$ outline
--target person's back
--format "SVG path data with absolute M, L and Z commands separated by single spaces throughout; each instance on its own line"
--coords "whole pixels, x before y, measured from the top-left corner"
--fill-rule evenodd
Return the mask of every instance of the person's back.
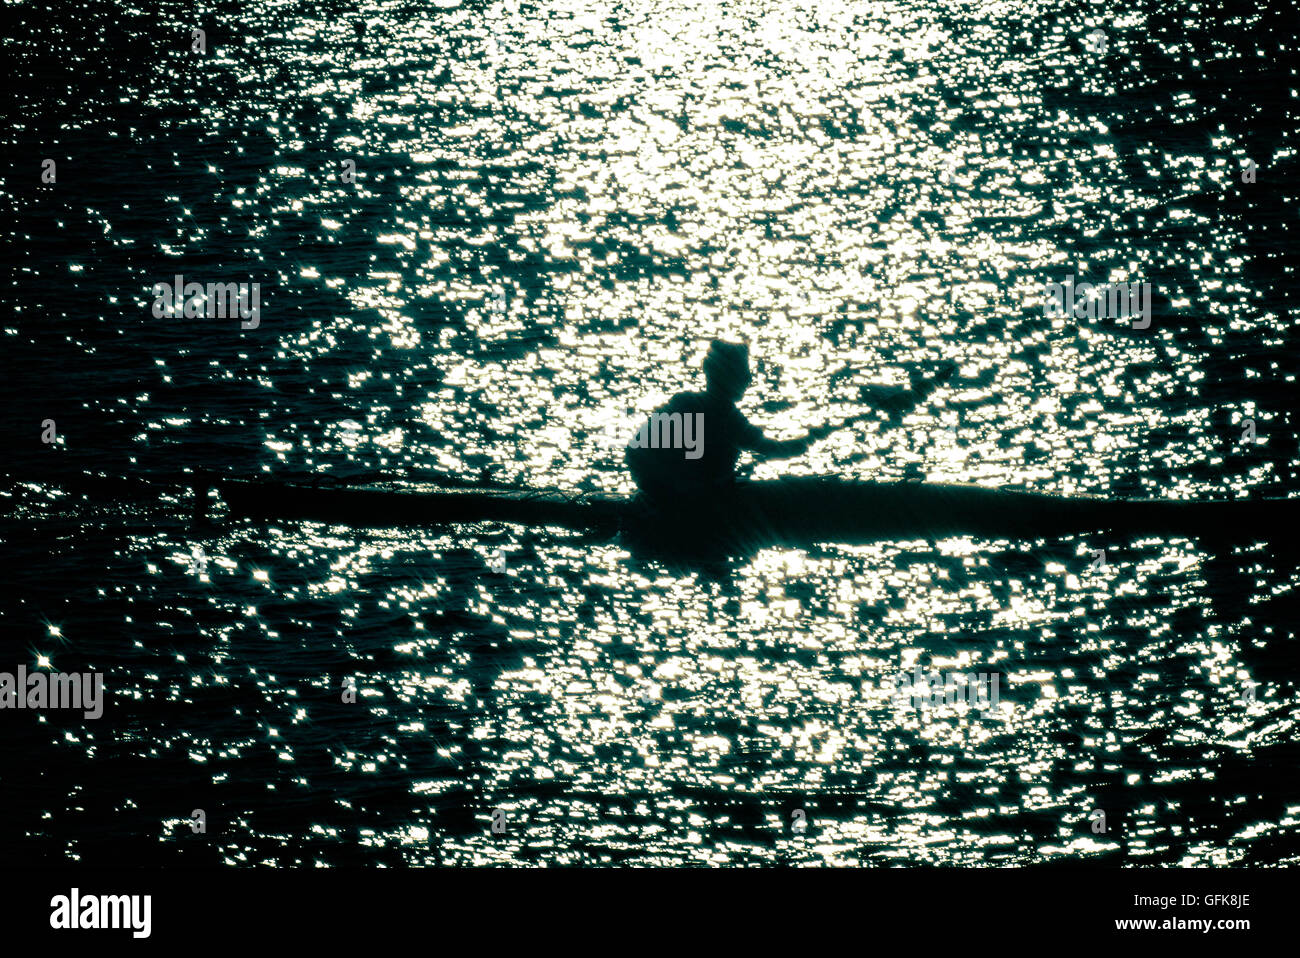
M 684 497 L 702 499 L 724 493 L 735 480 L 735 468 L 742 450 L 778 457 L 796 455 L 805 450 L 817 433 L 812 433 L 804 439 L 779 442 L 768 439 L 748 421 L 735 405 L 751 381 L 747 346 L 714 340 L 704 363 L 706 392 L 682 392 L 654 412 L 627 445 L 626 462 L 640 490 L 653 501 Z
M 631 440 L 626 451 L 626 461 L 639 487 L 651 494 L 706 495 L 732 482 L 740 452 L 761 435 L 730 402 L 706 392 L 686 392 L 677 395 L 653 413 Z

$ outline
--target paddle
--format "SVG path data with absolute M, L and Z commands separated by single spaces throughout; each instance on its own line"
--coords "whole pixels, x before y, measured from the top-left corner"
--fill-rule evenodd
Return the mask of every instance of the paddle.
M 859 387 L 859 398 L 870 402 L 878 410 L 883 411 L 889 421 L 896 421 L 916 408 L 940 387 L 950 380 L 959 368 L 955 362 L 948 361 L 936 372 L 928 377 L 917 373 L 911 375 L 911 387 L 870 384 Z M 835 432 L 860 422 L 876 418 L 877 411 L 848 416 L 835 423 L 809 428 L 808 434 L 812 441 L 819 441 Z
M 910 387 L 870 384 L 859 387 L 859 398 L 870 403 L 885 413 L 888 420 L 895 421 L 913 410 L 932 395 L 937 389 L 951 380 L 958 368 L 957 362 L 948 361 L 936 372 L 929 377 L 914 373 L 910 376 Z
M 875 412 L 867 412 L 846 417 L 835 423 L 812 427 L 808 431 L 808 435 L 815 441 L 825 438 L 833 433 L 863 421 L 875 418 Z

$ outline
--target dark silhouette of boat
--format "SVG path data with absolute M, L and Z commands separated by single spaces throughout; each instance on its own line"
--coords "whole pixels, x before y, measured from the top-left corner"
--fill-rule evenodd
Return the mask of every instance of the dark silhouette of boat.
M 1003 539 L 1038 539 L 1094 531 L 1109 531 L 1123 534 L 1245 540 L 1287 535 L 1300 513 L 1300 498 L 1214 501 L 1130 500 L 1063 496 L 970 485 L 905 482 L 884 483 L 803 477 L 738 483 L 724 495 L 705 501 L 664 502 L 653 507 L 640 497 L 577 495 L 488 487 L 432 487 L 389 485 L 328 485 L 266 479 L 216 479 L 211 482 L 233 515 L 266 519 L 307 520 L 366 527 L 395 527 L 490 521 L 603 532 L 625 531 L 645 541 L 687 545 L 698 542 L 712 548 L 761 544 L 864 543 L 883 540 L 930 539 L 964 535 Z

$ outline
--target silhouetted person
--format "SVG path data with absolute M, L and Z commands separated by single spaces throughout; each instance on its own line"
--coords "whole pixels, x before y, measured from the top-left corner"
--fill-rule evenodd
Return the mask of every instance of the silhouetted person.
M 653 502 L 696 500 L 725 495 L 736 480 L 735 467 L 742 450 L 767 458 L 788 458 L 802 454 L 816 440 L 828 434 L 830 429 L 815 429 L 802 439 L 780 441 L 769 439 L 741 413 L 735 405 L 752 381 L 747 345 L 716 340 L 711 345 L 703 365 L 706 381 L 706 392 L 682 392 L 654 412 L 626 447 L 625 457 L 633 477 L 641 491 Z

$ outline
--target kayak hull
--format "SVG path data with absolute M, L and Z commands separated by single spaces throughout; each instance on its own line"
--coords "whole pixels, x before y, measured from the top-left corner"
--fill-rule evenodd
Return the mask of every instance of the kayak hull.
M 624 530 L 649 539 L 741 544 L 835 542 L 860 543 L 890 539 L 936 538 L 969 535 L 986 538 L 1035 539 L 1092 531 L 1191 537 L 1264 538 L 1280 533 L 1300 516 L 1300 499 L 1197 502 L 1066 497 L 969 485 L 910 482 L 878 483 L 819 478 L 742 482 L 710 501 L 665 501 L 652 505 L 639 498 L 564 495 L 479 487 L 328 486 L 270 480 L 220 480 L 214 483 L 233 515 L 267 519 L 299 519 L 368 527 L 395 527 L 490 521 L 602 531 Z

